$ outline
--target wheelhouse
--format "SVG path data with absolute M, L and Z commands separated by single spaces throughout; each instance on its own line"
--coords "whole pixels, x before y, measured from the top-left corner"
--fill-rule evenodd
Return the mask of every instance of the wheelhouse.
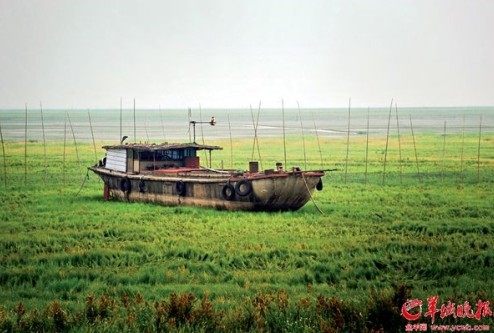
M 133 174 L 146 173 L 161 169 L 175 168 L 200 168 L 200 159 L 197 152 L 200 150 L 205 150 L 209 151 L 210 158 L 212 150 L 219 150 L 223 147 L 207 145 L 200 145 L 195 143 L 179 144 L 172 144 L 166 143 L 162 144 L 127 144 L 102 147 L 106 150 L 106 156 L 101 165 L 110 170 Z

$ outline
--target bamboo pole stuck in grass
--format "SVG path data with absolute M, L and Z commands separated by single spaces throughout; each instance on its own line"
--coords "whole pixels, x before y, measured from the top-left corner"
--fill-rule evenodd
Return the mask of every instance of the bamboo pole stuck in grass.
M 349 151 L 350 131 L 351 110 L 351 98 L 349 99 L 348 114 L 348 124 L 347 135 L 346 152 L 345 171 L 345 185 L 347 182 L 348 167 Z
M 89 122 L 91 133 L 93 144 L 94 153 L 95 157 L 95 162 L 97 163 L 98 161 L 96 147 L 95 139 L 94 134 L 92 123 L 91 115 L 89 109 L 88 111 L 88 116 Z
M 416 161 L 417 175 L 419 179 L 419 182 L 421 182 L 421 176 L 419 168 L 419 164 L 417 151 L 415 138 L 413 126 L 412 119 L 411 115 L 410 114 L 410 125 L 412 136 L 414 149 L 415 159 Z
M 393 103 L 393 98 L 391 101 L 389 112 L 387 128 L 386 142 L 384 155 L 383 170 L 382 184 L 384 185 L 385 183 L 386 170 L 387 158 L 388 148 L 389 142 L 389 138 L 390 126 L 392 109 Z
M 64 136 L 63 155 L 62 173 L 63 179 L 63 184 L 65 188 L 66 182 L 66 143 L 67 121 L 67 112 L 65 113 L 64 122 Z
M 306 171 L 307 167 L 307 162 L 306 151 L 305 138 L 303 124 L 302 119 L 299 102 L 297 101 L 298 110 L 300 123 L 302 135 L 303 150 L 304 158 L 304 168 Z
M 254 122 L 254 112 L 252 109 L 252 105 L 250 105 L 250 115 L 252 119 L 252 125 L 254 128 L 254 140 L 252 143 L 252 150 L 251 161 L 255 160 L 254 159 L 254 151 L 257 144 L 257 154 L 259 161 L 259 165 L 262 167 L 261 149 L 259 145 L 259 136 L 257 135 L 257 131 L 259 127 L 259 118 L 261 114 L 261 101 L 259 101 L 259 105 L 257 108 L 257 116 Z
M 157 140 L 153 137 L 153 120 L 151 120 L 151 124 L 149 128 L 147 123 L 149 118 L 147 113 L 144 118 L 145 123 L 144 123 L 146 134 L 147 142 L 150 143 L 151 143 L 150 137 L 151 138 L 153 138 L 153 141 Z M 149 132 L 151 132 L 151 137 L 149 134 Z
M 253 109 L 251 103 L 249 106 L 250 110 L 251 118 L 253 126 L 254 132 L 254 137 L 252 146 L 251 157 L 252 162 L 254 159 L 254 155 L 256 143 L 257 132 L 257 128 L 256 123 L 254 117 Z
M 262 159 L 260 151 L 259 139 L 258 134 L 259 123 L 261 107 L 261 101 L 260 99 L 258 106 L 258 110 L 256 119 L 255 130 L 255 142 L 257 146 L 258 155 L 259 163 L 262 171 Z
M 1 121 L 0 123 L 0 137 L 2 148 L 3 164 L 4 182 L 4 186 L 7 187 L 7 175 L 6 158 L 5 147 L 2 130 Z
M 145 115 L 144 119 L 145 117 L 144 121 L 144 125 L 147 141 L 148 144 L 150 141 L 150 139 L 147 126 L 147 118 Z
M 441 181 L 444 182 L 445 170 L 445 160 L 446 142 L 446 133 L 447 123 L 448 122 L 444 121 L 443 139 L 442 156 L 442 164 L 441 177 Z
M 119 120 L 119 142 L 121 141 L 123 136 L 122 135 L 122 96 L 120 99 L 120 112 L 119 117 L 120 115 Z
M 231 127 L 230 117 L 229 112 L 227 115 L 229 131 L 230 145 L 230 168 L 233 169 L 233 143 Z
M 25 140 L 24 159 L 24 182 L 26 186 L 27 184 L 27 144 L 28 138 L 27 140 L 28 126 L 28 119 L 27 102 L 25 105 Z
M 368 174 L 368 160 L 369 136 L 369 132 L 370 114 L 370 108 L 368 108 L 367 113 L 367 119 L 366 138 L 366 144 L 365 163 L 365 171 L 364 184 L 367 184 Z
M 463 184 L 464 178 L 464 170 L 463 166 L 464 158 L 464 153 L 465 135 L 465 116 L 463 116 L 462 131 L 462 143 L 461 148 L 460 167 L 460 184 Z
M 161 105 L 159 105 L 159 109 L 161 125 L 162 126 L 163 138 L 164 142 L 166 142 L 166 134 L 163 118 L 163 113 L 161 109 Z
M 47 158 L 46 139 L 45 132 L 44 121 L 42 104 L 40 101 L 40 113 L 41 119 L 42 133 L 44 152 L 44 184 L 48 183 L 47 182 L 47 175 L 48 171 Z
M 401 146 L 401 142 L 400 129 L 398 112 L 397 103 L 395 103 L 396 120 L 397 126 L 398 143 L 399 161 L 398 160 L 399 166 L 400 182 L 402 185 L 403 181 L 403 174 L 402 161 Z
M 316 124 L 315 118 L 313 112 L 311 113 L 314 126 L 314 129 L 316 136 L 318 147 L 319 154 L 320 156 L 321 167 L 323 170 L 324 166 L 324 165 L 322 153 L 320 142 L 317 125 Z
M 477 157 L 477 181 L 479 184 L 481 179 L 480 174 L 480 160 L 481 144 L 482 126 L 482 115 L 480 115 L 479 134 L 478 142 Z
M 199 121 L 200 125 L 201 135 L 202 144 L 204 145 L 205 143 L 203 127 L 202 112 L 202 107 L 200 103 L 199 104 Z M 206 161 L 206 165 L 209 165 L 211 168 L 211 164 L 209 161 L 208 156 L 206 150 L 203 150 Z
M 76 138 L 75 134 L 71 121 L 69 114 L 67 112 L 67 117 L 71 131 L 73 137 L 75 150 L 76 154 L 77 165 L 79 169 L 81 169 L 81 165 L 79 155 Z

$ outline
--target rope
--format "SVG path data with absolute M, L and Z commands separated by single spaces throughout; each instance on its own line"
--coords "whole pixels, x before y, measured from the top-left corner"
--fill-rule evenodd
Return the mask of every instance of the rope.
M 81 191 L 85 184 L 86 180 L 89 180 L 89 170 L 87 170 L 86 177 L 83 178 L 83 183 L 82 183 L 80 188 L 76 195 L 77 196 L 79 195 Z
M 311 200 L 312 201 L 314 205 L 322 215 L 326 215 L 324 213 L 319 207 L 316 203 L 311 193 L 305 178 L 304 174 L 303 173 L 301 174 L 305 184 L 307 190 Z

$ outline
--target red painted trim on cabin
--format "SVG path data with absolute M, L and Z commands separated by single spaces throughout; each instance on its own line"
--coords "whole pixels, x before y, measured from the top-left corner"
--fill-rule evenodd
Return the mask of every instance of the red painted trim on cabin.
M 154 170 L 154 172 L 152 173 L 159 174 L 165 174 L 176 173 L 185 172 L 200 171 L 204 169 L 198 168 L 194 168 L 182 167 L 180 168 L 174 168 L 160 169 Z

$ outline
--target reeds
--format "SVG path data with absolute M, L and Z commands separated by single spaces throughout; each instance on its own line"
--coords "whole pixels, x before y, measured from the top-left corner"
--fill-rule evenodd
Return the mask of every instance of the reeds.
M 396 286 L 390 291 L 375 293 L 366 301 L 358 303 L 333 297 L 327 297 L 321 294 L 314 295 L 310 283 L 305 296 L 293 300 L 284 289 L 272 292 L 258 292 L 253 298 L 247 298 L 230 308 L 222 309 L 204 293 L 199 299 L 195 294 L 188 292 L 179 293 L 171 292 L 166 299 L 147 300 L 139 293 L 114 295 L 90 295 L 86 297 L 83 309 L 72 309 L 65 307 L 63 302 L 55 300 L 43 309 L 35 308 L 27 308 L 21 301 L 11 310 L 0 308 L 0 330 L 7 332 L 37 332 L 42 331 L 65 332 L 69 331 L 142 332 L 195 331 L 220 332 L 240 331 L 244 332 L 317 331 L 333 331 L 337 332 L 354 331 L 362 332 L 391 331 L 402 331 L 407 322 L 400 314 L 400 307 L 410 296 L 410 292 L 405 285 Z

